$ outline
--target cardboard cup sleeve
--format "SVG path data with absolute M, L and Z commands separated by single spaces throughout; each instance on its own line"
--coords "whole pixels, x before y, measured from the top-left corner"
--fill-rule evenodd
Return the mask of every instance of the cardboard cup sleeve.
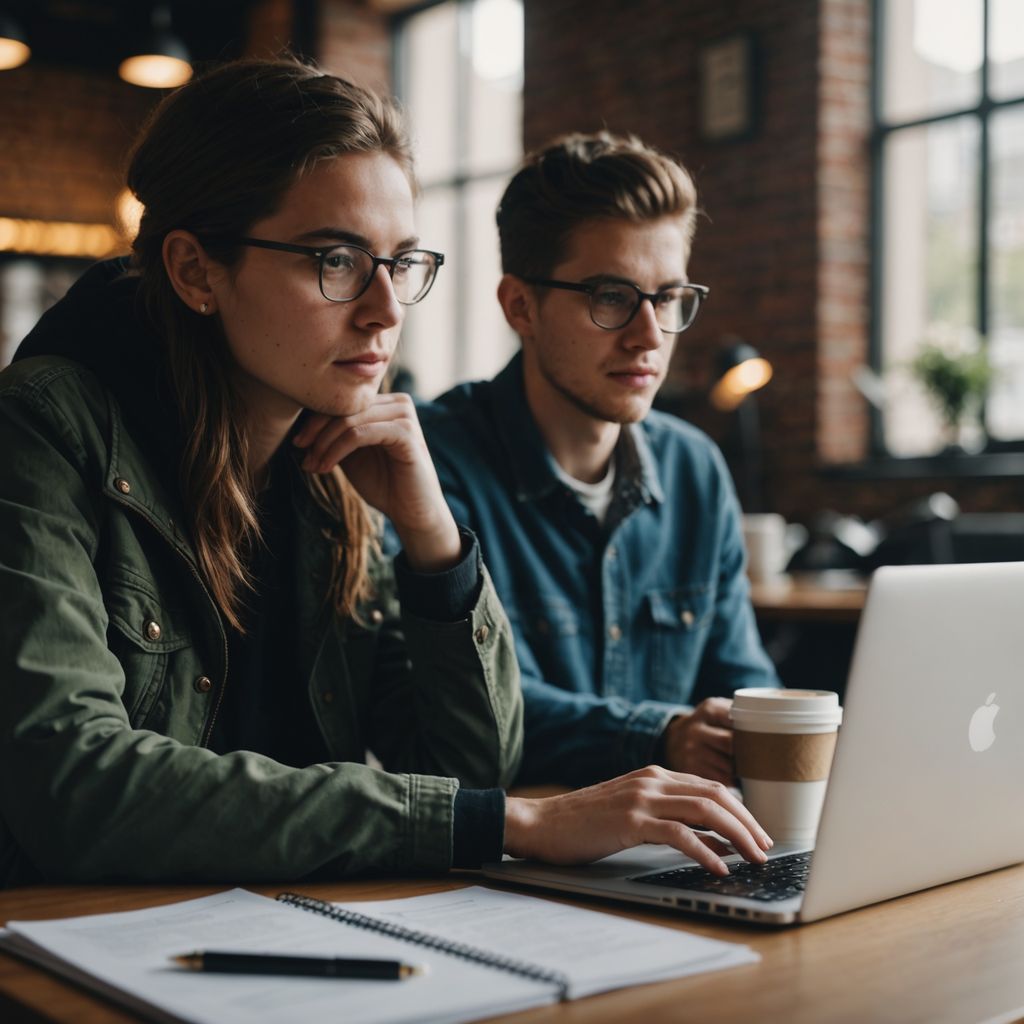
M 764 733 L 735 730 L 734 745 L 737 774 L 742 779 L 790 782 L 827 780 L 836 744 L 837 732 L 801 734 Z

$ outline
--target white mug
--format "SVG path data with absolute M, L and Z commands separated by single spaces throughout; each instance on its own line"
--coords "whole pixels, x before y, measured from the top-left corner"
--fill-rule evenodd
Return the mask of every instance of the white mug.
M 743 535 L 748 561 L 748 575 L 753 582 L 767 582 L 776 579 L 784 573 L 787 562 L 795 550 L 808 536 L 804 528 L 796 524 L 788 524 L 782 515 L 775 513 L 749 513 L 743 515 L 742 524 Z

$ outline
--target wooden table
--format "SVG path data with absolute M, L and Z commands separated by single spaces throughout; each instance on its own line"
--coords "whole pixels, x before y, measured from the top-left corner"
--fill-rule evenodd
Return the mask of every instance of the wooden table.
M 677 981 L 636 987 L 503 1018 L 521 1024 L 551 1024 L 689 1021 L 704 1023 L 748 1021 L 820 1024 L 824 1022 L 954 1024 L 1003 1024 L 1024 1019 L 1024 866 L 1018 866 L 801 927 L 771 930 L 743 927 L 655 910 L 628 910 L 610 903 L 577 901 L 609 912 L 753 946 L 762 955 L 761 963 Z M 0 954 L 0 1021 L 11 1024 L 50 1020 L 78 1024 L 119 1024 L 136 1019 L 105 1002 L 16 959 Z M 56 917 L 140 908 L 210 894 L 226 886 L 78 887 L 46 886 L 0 892 L 0 920 Z M 473 873 L 461 873 L 434 880 L 383 880 L 328 884 L 250 886 L 268 896 L 288 888 L 334 901 L 412 896 L 480 882 Z
M 866 599 L 867 585 L 844 581 L 842 585 L 830 585 L 782 576 L 777 581 L 751 583 L 751 602 L 759 620 L 767 622 L 810 622 L 855 624 L 858 620 Z

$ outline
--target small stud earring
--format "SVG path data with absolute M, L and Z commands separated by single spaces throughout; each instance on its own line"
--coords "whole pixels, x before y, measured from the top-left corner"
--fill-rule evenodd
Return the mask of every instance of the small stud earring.
M 205 314 L 208 312 L 209 308 L 208 304 L 204 302 L 200 306 L 200 313 Z

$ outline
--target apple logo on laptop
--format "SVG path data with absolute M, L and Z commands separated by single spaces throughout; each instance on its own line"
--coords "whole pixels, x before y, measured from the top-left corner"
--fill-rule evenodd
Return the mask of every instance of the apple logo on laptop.
M 969 726 L 969 742 L 973 751 L 982 752 L 991 747 L 995 740 L 994 725 L 994 720 L 1000 709 L 994 702 L 996 694 L 992 692 L 987 699 L 984 705 L 977 708 L 971 718 Z

